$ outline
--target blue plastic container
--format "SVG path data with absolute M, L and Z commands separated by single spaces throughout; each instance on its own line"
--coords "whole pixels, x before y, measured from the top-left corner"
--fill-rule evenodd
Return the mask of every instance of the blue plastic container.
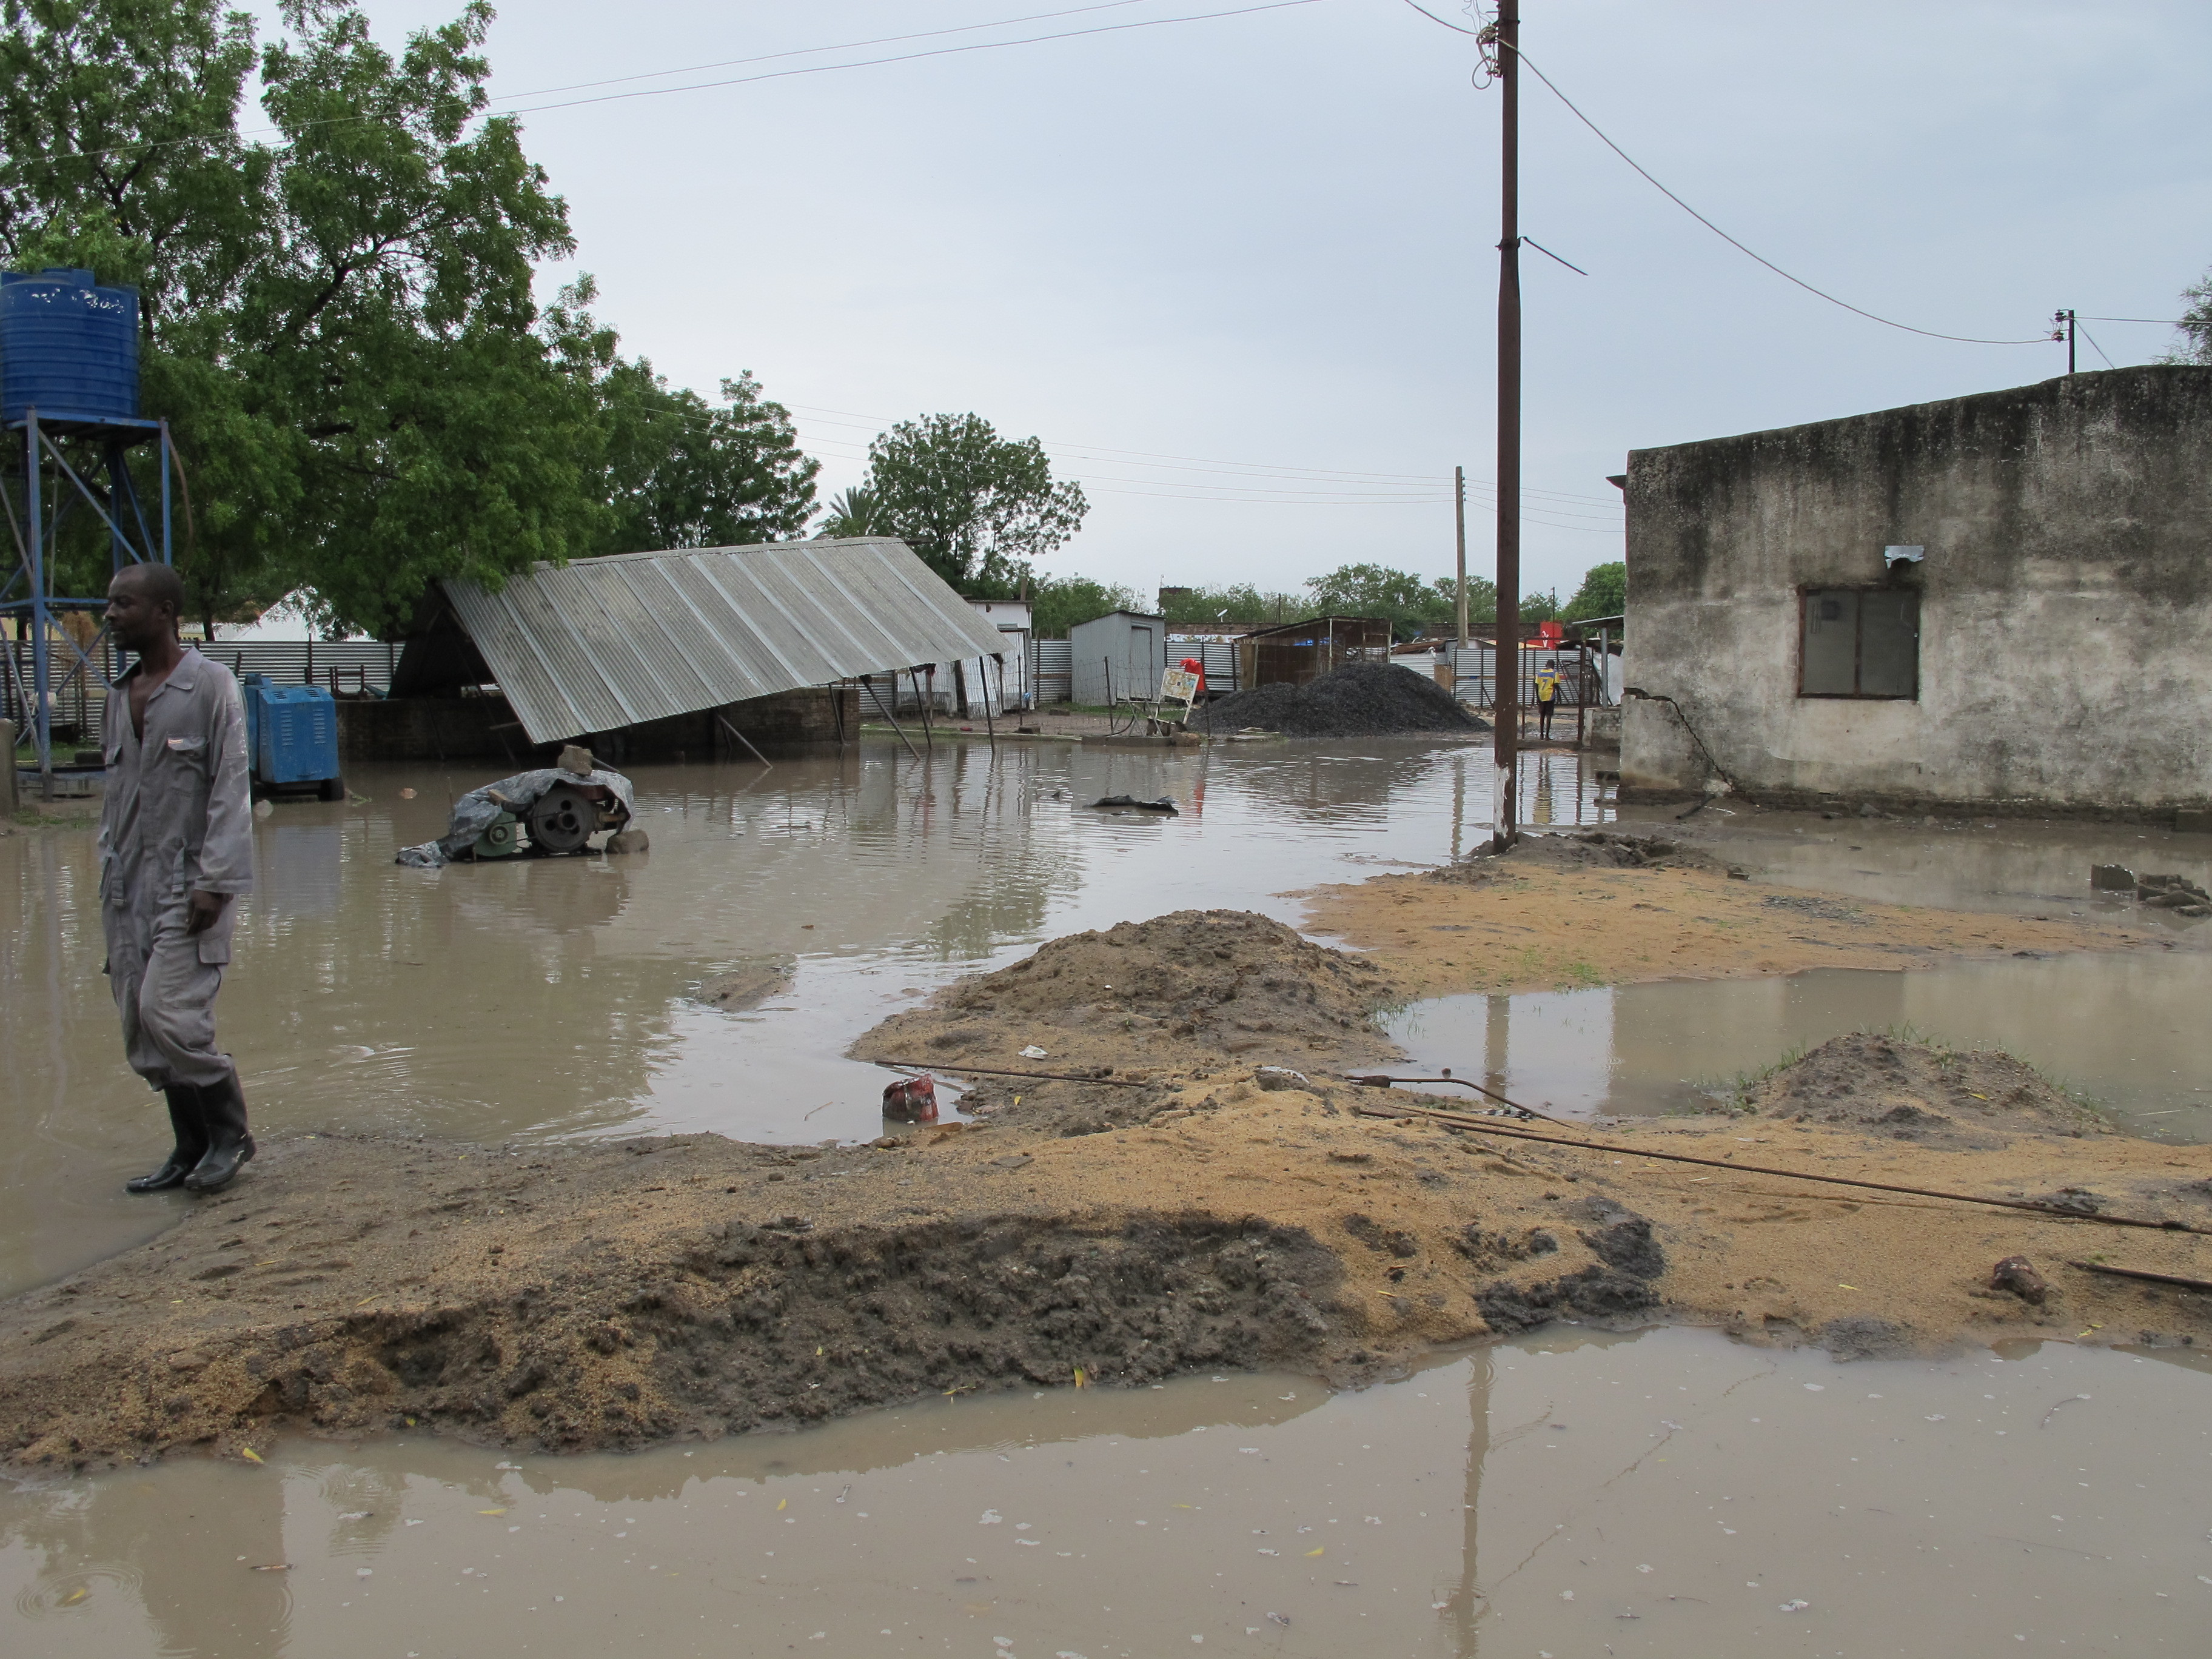
M 324 687 L 275 685 L 263 675 L 249 674 L 240 682 L 247 717 L 250 764 L 255 783 L 268 788 L 318 785 L 325 799 L 337 799 L 342 790 L 335 702 Z
M 90 270 L 54 268 L 38 273 L 0 272 L 0 421 L 16 422 L 34 406 L 43 417 L 137 418 L 139 413 L 138 297 L 136 289 L 97 287 Z

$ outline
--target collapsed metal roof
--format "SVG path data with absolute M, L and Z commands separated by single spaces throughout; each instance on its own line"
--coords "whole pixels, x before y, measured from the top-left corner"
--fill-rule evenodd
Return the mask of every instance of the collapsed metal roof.
M 543 744 L 870 673 L 1000 653 L 1006 641 L 900 540 L 866 537 L 619 555 L 537 567 L 493 593 L 468 580 L 447 580 L 445 593 L 533 744 Z

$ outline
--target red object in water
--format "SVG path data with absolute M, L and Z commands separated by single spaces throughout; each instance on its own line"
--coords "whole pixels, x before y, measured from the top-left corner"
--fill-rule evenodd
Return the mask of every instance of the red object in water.
M 923 1123 L 937 1121 L 939 1112 L 933 1077 L 926 1073 L 919 1077 L 901 1079 L 885 1086 L 883 1095 L 883 1113 L 885 1118 L 898 1121 Z

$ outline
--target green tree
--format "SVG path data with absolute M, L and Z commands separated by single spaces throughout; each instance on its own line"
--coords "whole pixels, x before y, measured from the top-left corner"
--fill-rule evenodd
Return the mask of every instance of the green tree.
M 432 580 L 459 574 L 495 585 L 518 569 L 621 546 L 798 532 L 811 504 L 812 463 L 797 453 L 787 419 L 746 375 L 725 385 L 722 405 L 667 389 L 647 362 L 623 363 L 614 335 L 583 313 L 588 283 L 540 316 L 532 294 L 538 264 L 574 252 L 565 205 L 523 151 L 513 118 L 484 117 L 489 5 L 472 0 L 453 23 L 414 33 L 396 55 L 374 43 L 364 15 L 335 0 L 286 0 L 283 34 L 255 58 L 252 21 L 207 0 L 1 0 L 9 27 L 0 46 L 0 251 L 12 265 L 78 264 L 142 289 L 143 406 L 171 420 L 195 507 L 185 574 L 201 616 L 249 610 L 299 587 L 325 628 L 394 631 Z M 241 139 L 237 109 L 256 67 L 275 144 Z M 105 564 L 106 548 L 88 534 L 79 543 L 89 579 Z
M 607 445 L 604 491 L 616 514 L 607 550 L 617 552 L 739 545 L 798 538 L 813 511 L 818 462 L 799 450 L 795 427 L 785 408 L 765 398 L 750 371 L 721 381 L 722 402 L 713 405 L 690 389 L 672 390 L 643 358 L 617 364 L 598 387 Z
M 1005 440 L 980 416 L 939 414 L 899 423 L 871 442 L 869 484 L 885 532 L 901 537 L 945 580 L 964 592 L 987 597 L 1010 595 L 1030 566 L 1064 544 L 1079 530 L 1089 504 L 1079 483 L 1054 481 L 1049 461 L 1037 439 Z
M 2175 351 L 2162 360 L 2167 363 L 2212 365 L 2212 271 L 2183 291 L 2184 312 L 2179 325 L 2182 338 Z
M 1578 588 L 1559 614 L 1561 619 L 1570 621 L 1622 615 L 1625 611 L 1626 594 L 1626 570 L 1624 560 L 1593 565 L 1585 574 Z
M 1073 626 L 1116 610 L 1139 610 L 1138 597 L 1127 587 L 1107 585 L 1082 576 L 1046 578 L 1032 585 L 1033 634 L 1039 638 L 1066 638 Z
M 1250 583 L 1214 587 L 1189 587 L 1162 590 L 1161 607 L 1170 625 L 1206 629 L 1226 625 L 1265 626 L 1292 622 L 1309 613 L 1304 597 L 1284 592 L 1264 592 Z

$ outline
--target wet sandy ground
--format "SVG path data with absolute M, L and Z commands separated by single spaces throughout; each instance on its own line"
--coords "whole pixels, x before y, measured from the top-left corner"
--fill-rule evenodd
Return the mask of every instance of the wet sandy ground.
M 1134 1659 L 1190 1650 L 1259 1656 L 1691 1656 L 2197 1653 L 2212 1607 L 2212 1555 L 2201 1503 L 2212 1386 L 2201 1358 L 2023 1343 L 1947 1362 L 1835 1362 L 1817 1352 L 1751 1351 L 1704 1331 L 1605 1336 L 1561 1325 L 1345 1395 L 1292 1374 L 1201 1374 L 1154 1389 L 928 1401 L 802 1432 L 627 1455 L 538 1460 L 405 1437 L 349 1451 L 304 1443 L 270 1447 L 264 1464 L 188 1462 L 0 1495 L 0 1640 L 26 1659 L 428 1656 L 542 1652 L 954 1654 L 981 1659 Z

